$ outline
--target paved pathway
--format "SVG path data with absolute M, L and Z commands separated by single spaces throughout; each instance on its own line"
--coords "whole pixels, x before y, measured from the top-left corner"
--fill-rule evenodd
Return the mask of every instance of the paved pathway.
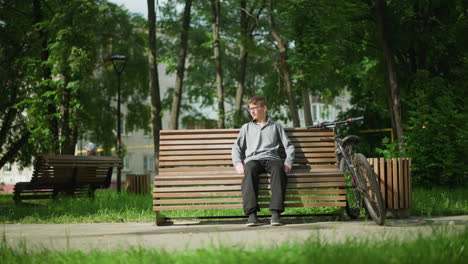
M 286 221 L 286 225 L 279 227 L 273 227 L 266 224 L 258 227 L 245 227 L 244 222 L 211 223 L 207 222 L 197 223 L 179 223 L 169 226 L 156 226 L 152 223 L 112 223 L 90 224 L 8 224 L 0 225 L 8 244 L 14 247 L 26 247 L 30 249 L 39 249 L 44 248 L 61 250 L 66 249 L 77 249 L 86 251 L 94 249 L 104 250 L 109 249 L 124 249 L 130 246 L 138 246 L 168 250 L 179 250 L 189 248 L 201 248 L 209 246 L 232 245 L 244 247 L 258 246 L 269 247 L 289 241 L 301 242 L 307 239 L 320 239 L 331 243 L 343 241 L 347 239 L 386 239 L 390 238 L 405 239 L 415 238 L 420 234 L 428 236 L 438 227 L 445 228 L 445 232 L 458 232 L 468 227 L 468 214 L 463 216 L 423 218 L 413 218 L 396 220 L 388 219 L 385 226 L 376 226 L 373 221 L 337 221 L 331 222 L 313 219 L 306 223 L 299 223 L 292 220 Z

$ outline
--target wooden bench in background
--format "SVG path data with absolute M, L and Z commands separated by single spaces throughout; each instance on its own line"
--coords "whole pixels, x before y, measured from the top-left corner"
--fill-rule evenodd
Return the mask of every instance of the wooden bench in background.
M 239 129 L 211 129 L 209 130 L 163 130 L 160 134 L 160 153 L 159 174 L 154 178 L 153 209 L 156 213 L 156 224 L 163 224 L 168 218 L 163 215 L 164 210 L 223 209 L 242 208 L 241 183 L 243 176 L 236 174 L 231 161 L 231 148 L 239 133 Z M 334 134 L 332 129 L 286 129 L 288 135 L 295 147 L 296 158 L 292 173 L 288 174 L 287 196 L 285 204 L 286 208 L 291 207 L 346 207 L 346 196 L 345 181 L 343 173 L 339 171 L 336 165 Z M 267 208 L 269 200 L 269 176 L 265 174 L 261 176 L 259 197 L 260 207 Z
M 20 182 L 15 185 L 13 198 L 17 204 L 23 200 L 34 199 L 43 199 L 56 198 L 60 191 L 73 196 L 80 194 L 86 194 L 93 199 L 95 190 L 99 188 L 109 188 L 112 175 L 112 171 L 114 167 L 122 167 L 123 164 L 121 158 L 106 156 L 84 156 L 62 155 L 44 155 L 36 158 L 32 178 L 30 182 Z

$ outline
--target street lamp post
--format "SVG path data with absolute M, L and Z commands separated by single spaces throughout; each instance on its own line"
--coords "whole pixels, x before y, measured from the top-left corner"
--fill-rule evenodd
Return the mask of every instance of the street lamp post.
M 121 80 L 121 76 L 125 68 L 127 60 L 125 56 L 121 55 L 115 55 L 111 57 L 111 60 L 118 79 L 117 102 L 117 154 L 119 158 L 122 158 L 121 153 L 121 113 L 120 102 Z M 121 193 L 121 167 L 117 167 L 117 192 Z

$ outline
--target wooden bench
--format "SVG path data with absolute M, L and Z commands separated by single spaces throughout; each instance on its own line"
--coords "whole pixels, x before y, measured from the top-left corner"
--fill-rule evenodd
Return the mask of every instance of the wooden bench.
M 17 204 L 23 200 L 34 199 L 43 199 L 56 198 L 59 193 L 62 192 L 73 196 L 81 194 L 86 194 L 93 199 L 95 190 L 99 188 L 109 188 L 112 175 L 112 171 L 114 167 L 122 167 L 123 164 L 121 158 L 106 156 L 84 156 L 62 155 L 44 155 L 36 158 L 32 178 L 30 182 L 20 182 L 15 185 L 13 198 Z
M 163 215 L 164 210 L 223 209 L 242 208 L 241 183 L 243 176 L 236 174 L 231 161 L 231 148 L 239 133 L 239 129 L 211 129 L 209 130 L 164 130 L 160 132 L 160 153 L 159 174 L 154 177 L 153 209 L 156 213 L 156 224 L 163 224 L 168 218 Z M 295 147 L 296 158 L 292 173 L 288 174 L 287 196 L 284 207 L 346 207 L 346 196 L 345 181 L 343 173 L 339 171 L 336 165 L 334 134 L 332 129 L 286 129 L 288 135 Z M 259 198 L 260 207 L 267 208 L 269 199 L 269 178 L 267 174 L 261 175 Z

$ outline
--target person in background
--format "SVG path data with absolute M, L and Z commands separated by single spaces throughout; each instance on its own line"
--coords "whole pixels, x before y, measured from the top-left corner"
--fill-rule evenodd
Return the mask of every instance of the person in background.
M 90 142 L 85 146 L 85 150 L 87 151 L 87 156 L 96 156 L 96 154 L 97 148 L 95 144 L 91 142 Z

